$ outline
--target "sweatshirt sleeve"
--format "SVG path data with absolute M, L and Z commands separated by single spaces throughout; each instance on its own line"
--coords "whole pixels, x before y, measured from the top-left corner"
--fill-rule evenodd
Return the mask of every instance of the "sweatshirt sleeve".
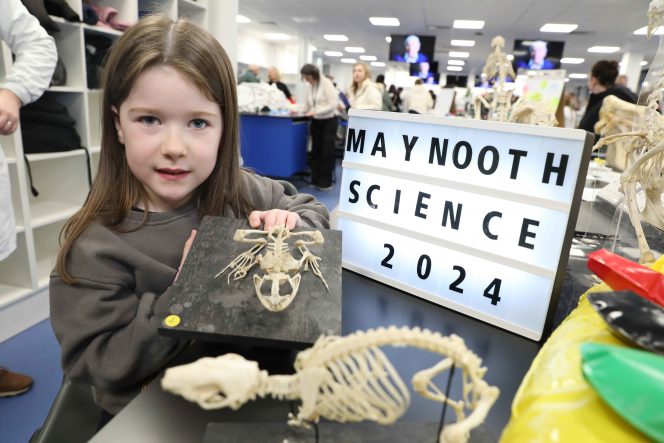
M 326 206 L 309 194 L 299 193 L 293 196 L 286 195 L 283 186 L 277 181 L 244 171 L 243 174 L 243 185 L 249 197 L 250 203 L 254 209 L 259 210 L 282 209 L 297 213 L 299 215 L 304 226 L 328 229 L 330 227 L 329 218 L 329 213 Z
M 165 280 L 163 293 L 134 293 L 135 283 L 132 266 L 122 262 L 122 244 L 109 242 L 100 228 L 95 238 L 79 238 L 70 256 L 69 268 L 78 281 L 76 285 L 69 285 L 55 272 L 51 274 L 49 290 L 51 324 L 61 347 L 62 366 L 67 376 L 81 378 L 104 391 L 119 391 L 138 384 L 158 371 L 185 346 L 186 342 L 159 335 L 157 330 L 160 321 L 168 311 L 169 291 L 168 286 L 173 279 L 176 270 L 164 269 Z M 160 270 L 150 270 L 158 275 Z
M 0 88 L 6 88 L 15 93 L 24 105 L 32 102 L 41 96 L 44 91 L 48 87 L 57 62 L 57 53 L 54 41 L 39 24 L 38 20 L 28 12 L 26 8 L 17 0 L 10 0 L 3 3 L 3 11 L 0 15 L 0 38 L 6 42 L 16 56 L 10 71 L 0 84 Z

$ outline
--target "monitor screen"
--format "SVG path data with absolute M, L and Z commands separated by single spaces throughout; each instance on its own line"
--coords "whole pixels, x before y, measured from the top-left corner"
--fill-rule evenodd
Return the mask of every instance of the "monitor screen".
M 412 34 L 408 35 L 392 34 L 389 50 L 389 60 L 392 61 L 412 63 L 427 62 L 432 62 L 434 57 L 435 40 L 435 36 L 425 36 Z
M 525 39 L 515 39 L 513 54 L 514 56 L 514 68 L 515 72 L 520 68 L 533 70 L 550 69 L 560 69 L 560 60 L 563 56 L 564 42 L 562 41 L 529 40 Z
M 449 75 L 449 73 L 446 77 L 447 81 L 446 82 L 446 87 L 467 87 L 468 85 L 468 76 L 462 75 Z
M 416 63 L 410 63 L 410 76 L 422 79 L 424 83 L 429 84 L 438 84 L 439 80 L 438 67 L 438 61 L 428 62 L 423 62 Z

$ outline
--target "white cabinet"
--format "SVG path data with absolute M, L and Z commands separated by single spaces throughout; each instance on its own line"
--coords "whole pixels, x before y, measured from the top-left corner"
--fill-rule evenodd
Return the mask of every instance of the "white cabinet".
M 46 92 L 67 108 L 69 113 L 76 121 L 76 127 L 83 146 L 89 150 L 89 160 L 83 149 L 45 154 L 28 154 L 24 157 L 20 128 L 10 136 L 0 136 L 0 144 L 8 160 L 13 204 L 17 227 L 17 250 L 0 263 L 0 342 L 49 316 L 47 293 L 49 277 L 58 249 L 60 231 L 67 219 L 79 209 L 89 190 L 87 161 L 94 177 L 98 165 L 101 135 L 100 118 L 101 90 L 88 88 L 86 72 L 85 47 L 86 37 L 94 34 L 116 39 L 122 33 L 108 28 L 68 22 L 58 17 L 52 17 L 61 29 L 54 36 L 59 55 L 66 68 L 67 77 L 65 86 L 52 87 Z M 208 29 L 208 0 L 94 0 L 93 3 L 117 9 L 119 20 L 132 23 L 147 12 L 166 15 L 173 19 L 184 17 Z M 12 57 L 9 48 L 3 43 L 0 47 L 0 79 L 11 69 Z M 78 0 L 66 0 L 73 9 L 82 17 L 82 2 Z M 33 183 L 40 195 L 33 196 L 28 178 L 28 172 L 25 157 L 28 161 Z

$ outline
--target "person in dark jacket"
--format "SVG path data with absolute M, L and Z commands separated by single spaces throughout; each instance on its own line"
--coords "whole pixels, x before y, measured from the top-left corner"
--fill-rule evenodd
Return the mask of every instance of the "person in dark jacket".
M 605 97 L 613 95 L 625 101 L 632 103 L 637 103 L 637 96 L 630 90 L 623 86 L 614 83 L 618 75 L 618 61 L 601 60 L 595 63 L 592 68 L 590 76 L 588 80 L 588 86 L 591 93 L 589 97 L 585 112 L 579 124 L 579 128 L 594 133 L 594 126 L 599 119 L 599 112 Z M 596 138 L 600 137 L 596 134 Z

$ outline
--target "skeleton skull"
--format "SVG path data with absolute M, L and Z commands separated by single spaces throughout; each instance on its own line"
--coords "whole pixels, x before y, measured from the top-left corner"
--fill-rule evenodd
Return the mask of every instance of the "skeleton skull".
M 192 363 L 167 369 L 161 381 L 162 389 L 181 396 L 205 409 L 217 409 L 227 407 L 237 409 L 250 400 L 255 399 L 259 388 L 267 376 L 267 372 L 259 370 L 258 363 L 254 361 L 249 361 L 236 354 L 226 354 L 215 358 L 211 357 L 202 358 Z

